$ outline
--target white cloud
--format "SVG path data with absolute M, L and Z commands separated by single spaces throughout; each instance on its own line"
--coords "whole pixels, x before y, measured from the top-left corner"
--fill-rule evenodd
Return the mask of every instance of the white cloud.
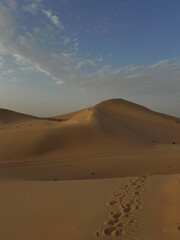
M 17 3 L 13 0 L 6 0 L 6 4 L 12 9 L 15 10 L 17 7 Z
M 43 0 L 26 0 L 24 1 L 28 4 L 23 5 L 22 8 L 23 11 L 28 12 L 31 14 L 35 14 L 42 9 L 43 6 L 42 1 Z
M 39 9 L 38 10 L 39 6 L 37 3 L 33 3 L 26 5 L 22 6 L 22 10 L 28 12 L 32 14 L 35 14 Z
M 52 23 L 53 24 L 61 30 L 65 29 L 64 28 L 64 26 L 56 15 L 53 15 L 51 10 L 42 10 L 42 11 L 46 16 Z
M 40 3 L 44 0 L 23 0 L 26 2 L 36 2 Z
M 12 12 L 11 12 L 12 10 L 6 6 L 1 3 L 0 4 L 0 25 L 1 29 L 2 27 L 11 26 L 12 26 L 13 20 Z
M 12 9 L 11 9 L 0 3 L 0 54 L 9 54 L 15 57 L 16 61 L 21 62 L 23 64 L 28 62 L 34 65 L 36 69 L 42 72 L 59 82 L 61 82 L 65 79 L 68 79 L 68 81 L 72 81 L 72 77 L 70 73 L 72 73 L 78 60 L 77 59 L 76 55 L 72 54 L 63 53 L 61 54 L 57 54 L 53 52 L 46 51 L 41 49 L 34 41 L 23 36 L 19 36 L 15 41 L 13 41 L 14 33 L 14 18 Z M 53 15 L 49 15 L 50 17 Z
M 85 65 L 89 65 L 94 66 L 95 64 L 95 62 L 94 61 L 90 59 L 86 59 L 86 60 L 81 61 L 77 64 L 75 68 L 78 69 L 79 69 L 83 66 Z
M 14 35 L 14 30 L 13 26 L 14 22 L 14 18 L 12 13 L 13 9 L 4 5 L 1 2 L 0 5 L 0 53 L 6 53 L 6 46 L 10 43 L 12 38 Z
M 2 72 L 4 76 L 5 75 L 8 76 L 13 73 L 14 73 L 14 70 L 12 69 L 8 70 L 6 70 Z
M 71 42 L 71 39 L 67 37 L 66 38 L 65 37 L 63 41 L 65 45 Z
M 1 55 L 0 58 L 0 67 L 2 67 L 4 65 L 5 61 L 5 60 Z
M 8 80 L 11 82 L 23 82 L 23 79 L 13 76 Z
M 118 68 L 114 68 L 110 66 L 106 66 L 93 73 L 78 78 L 84 88 L 95 91 L 95 92 L 99 90 L 100 86 L 102 91 L 106 96 L 115 95 L 120 96 L 120 95 L 129 97 L 134 96 L 138 96 L 142 94 L 154 96 L 171 95 L 180 93 L 180 62 L 177 60 L 164 60 L 150 66 L 140 66 L 130 65 Z M 86 79 L 85 82 L 81 81 L 82 79 Z
M 31 71 L 31 72 L 35 70 L 36 69 L 32 66 L 26 66 L 28 67 L 24 66 L 26 67 L 19 67 L 18 69 L 21 71 L 26 71 L 24 72 L 30 71 Z
M 16 76 L 16 71 L 13 69 L 6 70 L 2 69 L 1 70 L 0 79 L 1 81 L 12 82 L 21 82 L 23 81 L 22 78 Z
M 72 72 L 75 59 L 71 56 L 66 55 L 62 54 L 57 54 L 53 52 L 49 52 L 45 51 L 40 48 L 32 41 L 20 35 L 19 40 L 19 45 L 11 45 L 9 48 L 9 52 L 15 56 L 18 60 L 23 61 L 28 61 L 32 64 L 33 64 L 36 69 L 42 72 L 51 77 L 57 81 L 61 81 L 66 77 L 70 80 L 68 77 Z
M 103 57 L 99 57 L 97 60 L 100 62 L 102 62 L 103 61 Z

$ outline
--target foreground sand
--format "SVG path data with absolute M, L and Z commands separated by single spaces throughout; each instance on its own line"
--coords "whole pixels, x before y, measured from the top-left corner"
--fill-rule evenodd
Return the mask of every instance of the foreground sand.
M 180 175 L 169 175 L 171 174 L 180 173 L 180 119 L 163 114 L 154 112 L 142 106 L 119 99 L 114 99 L 103 102 L 92 107 L 68 114 L 47 118 L 39 118 L 6 110 L 0 108 L 0 187 L 1 191 L 0 204 L 0 240 L 60 240 L 88 240 L 99 239 L 103 240 L 120 239 L 132 239 L 172 240 L 180 239 L 180 192 L 179 183 Z
M 178 228 L 180 227 L 180 190 L 179 183 L 180 175 L 170 175 L 166 176 L 140 177 L 115 179 L 72 181 L 30 181 L 0 180 L 0 187 L 1 191 L 0 206 L 1 217 L 0 220 L 0 239 L 3 240 L 29 240 L 33 239 L 54 240 L 65 239 L 69 240 L 122 239 L 127 239 L 178 240 L 180 237 L 180 232 Z

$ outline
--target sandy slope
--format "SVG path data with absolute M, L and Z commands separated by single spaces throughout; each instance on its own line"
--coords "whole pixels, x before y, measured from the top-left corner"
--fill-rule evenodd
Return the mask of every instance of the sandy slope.
M 44 119 L 37 118 L 4 110 L 0 110 L 0 170 L 1 176 L 7 176 L 8 172 L 10 176 L 20 177 L 32 179 L 52 179 L 56 178 L 61 179 L 100 178 L 119 176 L 131 176 L 141 174 L 153 174 L 174 172 L 178 172 L 180 168 L 179 158 L 180 154 L 180 120 L 177 118 L 154 112 L 142 106 L 120 99 L 114 99 L 105 101 L 92 107 L 68 114 Z

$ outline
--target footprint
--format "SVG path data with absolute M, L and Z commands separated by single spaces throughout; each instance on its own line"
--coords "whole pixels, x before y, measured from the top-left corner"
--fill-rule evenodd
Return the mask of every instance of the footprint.
M 114 197 L 120 197 L 121 195 L 121 193 L 117 193 L 119 194 L 115 194 Z
M 111 216 L 116 219 L 120 218 L 122 214 L 120 213 L 116 213 Z
M 114 190 L 112 193 L 113 197 L 111 201 L 107 203 L 107 205 L 117 209 L 115 211 L 111 211 L 110 210 L 108 219 L 104 222 L 104 226 L 95 233 L 95 237 L 99 237 L 108 236 L 106 237 L 112 236 L 116 237 L 124 235 L 135 225 L 136 225 L 136 221 L 133 216 L 133 212 L 135 212 L 141 209 L 142 207 L 142 194 L 144 190 L 144 186 L 145 180 L 148 177 L 144 176 L 142 177 L 130 179 L 125 183 L 122 184 L 119 188 Z
M 129 207 L 127 207 L 122 210 L 126 213 L 132 212 L 130 211 L 133 210 Z
M 131 216 L 131 213 L 127 213 L 123 216 L 127 218 Z
M 123 227 L 124 225 L 125 224 L 121 221 L 117 221 L 119 222 L 115 225 L 118 227 Z
M 138 191 L 136 191 L 131 193 L 135 196 L 139 196 L 140 194 L 140 192 Z
M 98 231 L 94 233 L 95 237 L 99 238 L 101 235 L 101 231 L 98 230 Z
M 112 200 L 114 201 L 109 201 L 111 202 L 107 203 L 107 205 L 112 206 L 118 203 L 117 202 L 116 200 Z
M 135 207 L 136 210 L 138 210 L 142 208 L 138 203 Z
M 111 234 L 116 237 L 123 235 L 125 235 L 127 233 L 128 229 L 126 228 L 119 228 L 115 230 L 115 231 Z
M 103 229 L 103 231 L 104 235 L 108 236 L 109 235 L 114 231 L 117 229 L 114 225 L 113 227 L 108 227 Z
M 106 221 L 103 223 L 106 225 L 114 225 L 118 223 L 118 219 L 111 219 Z
M 127 207 L 131 207 L 131 204 L 130 203 L 126 203 L 125 206 Z
M 130 226 L 135 225 L 136 222 L 135 219 L 130 219 L 128 222 L 128 223 Z

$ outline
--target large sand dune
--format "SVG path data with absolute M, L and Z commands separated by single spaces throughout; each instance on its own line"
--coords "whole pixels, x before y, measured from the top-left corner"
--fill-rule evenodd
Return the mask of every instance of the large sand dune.
M 112 99 L 100 103 L 92 107 L 68 114 L 47 118 L 38 118 L 6 110 L 0 110 L 0 166 L 1 176 L 6 175 L 8 171 L 12 177 L 18 173 L 18 177 L 49 179 L 57 178 L 60 179 L 99 178 L 123 176 L 130 176 L 138 174 L 151 174 L 173 172 L 177 172 L 180 167 L 179 159 L 180 149 L 180 119 L 155 112 L 154 112 L 142 106 L 120 99 Z M 173 151 L 173 159 L 170 158 Z M 136 167 L 138 172 L 134 171 Z
M 0 204 L 0 240 L 60 240 L 91 240 L 95 239 L 106 240 L 122 239 L 127 240 L 145 239 L 156 240 L 180 240 L 180 212 L 179 202 L 180 198 L 179 183 L 180 175 L 168 175 L 172 173 L 180 173 L 180 119 L 152 111 L 142 106 L 120 99 L 114 99 L 102 102 L 92 107 L 71 113 L 47 118 L 39 118 L 7 110 L 0 109 L 0 187 L 1 191 Z M 147 176 L 160 174 L 169 174 L 166 176 Z

